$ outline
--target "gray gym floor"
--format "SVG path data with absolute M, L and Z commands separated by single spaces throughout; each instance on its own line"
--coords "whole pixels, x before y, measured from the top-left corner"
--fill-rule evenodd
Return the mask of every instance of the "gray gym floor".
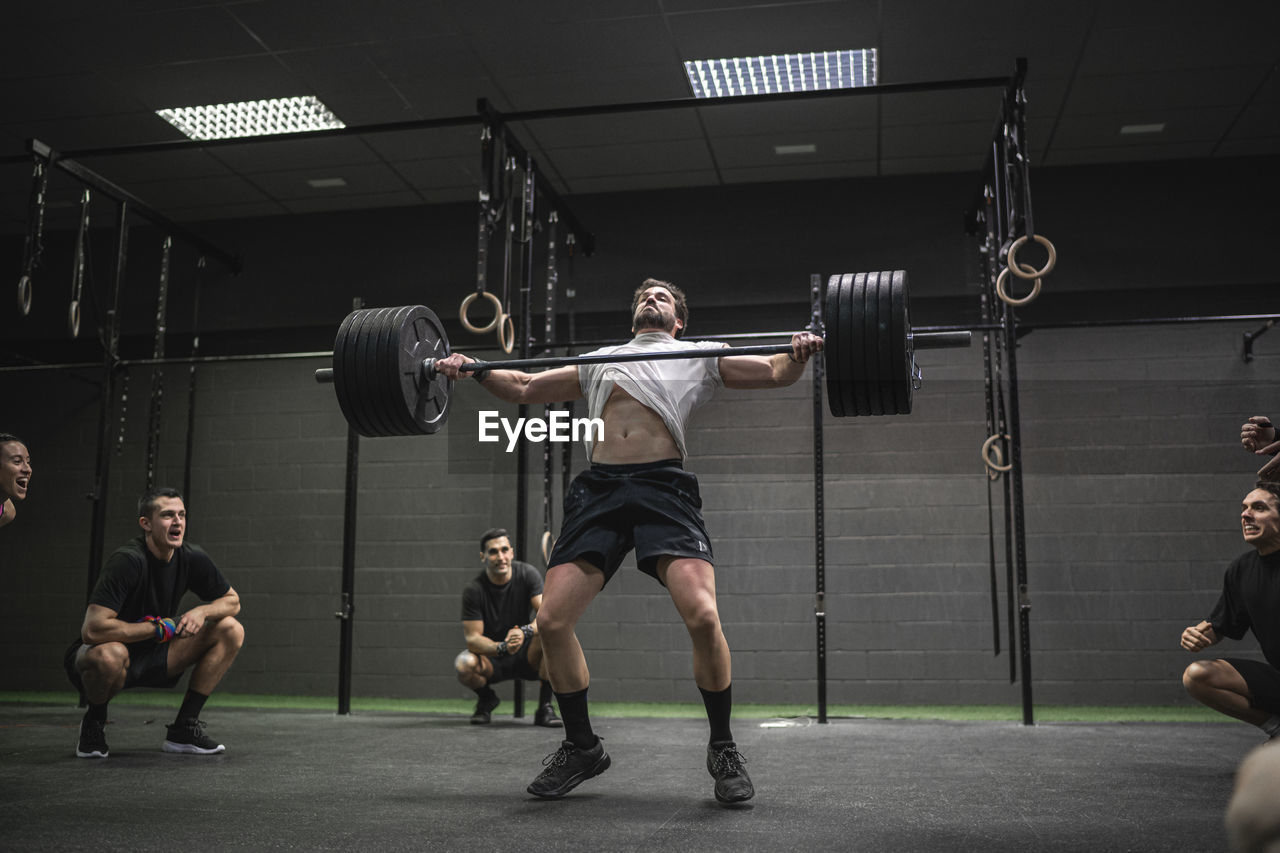
M 465 718 L 369 712 L 345 717 L 322 712 L 211 709 L 205 716 L 210 732 L 229 746 L 222 756 L 167 755 L 158 749 L 173 711 L 139 707 L 112 708 L 108 760 L 78 760 L 73 753 L 80 712 L 72 707 L 0 705 L 0 850 L 385 850 L 706 851 L 710 850 L 1023 851 L 1220 851 L 1226 848 L 1222 819 L 1238 761 L 1263 739 L 1252 727 L 1227 723 L 1039 724 L 838 719 L 830 722 L 740 720 L 734 731 L 758 790 L 754 801 L 732 809 L 717 804 L 704 763 L 705 720 L 599 719 L 597 726 L 614 766 L 560 801 L 536 801 L 523 790 L 557 742 L 556 734 L 498 714 L 490 727 L 472 727 Z

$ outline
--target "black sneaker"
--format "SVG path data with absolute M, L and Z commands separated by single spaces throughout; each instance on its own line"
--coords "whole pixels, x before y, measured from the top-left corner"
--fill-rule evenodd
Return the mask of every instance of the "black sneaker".
M 82 719 L 80 728 L 76 754 L 80 758 L 108 758 L 109 750 L 105 737 L 105 721 L 92 720 L 86 717 Z
M 744 767 L 746 760 L 738 751 L 733 741 L 719 741 L 709 745 L 707 755 L 707 767 L 709 772 L 715 779 L 715 798 L 722 803 L 734 803 L 746 801 L 754 796 L 754 787 Z
M 225 751 L 225 746 L 219 743 L 205 734 L 203 721 L 179 721 L 166 726 L 167 737 L 162 746 L 163 751 L 174 753 L 201 754 L 217 754 Z
M 470 719 L 470 723 L 474 725 L 485 725 L 491 723 L 491 712 L 499 706 L 501 702 L 500 698 L 494 693 L 490 692 L 487 697 L 482 696 L 478 699 L 473 713 Z
M 550 702 L 539 707 L 535 714 L 534 721 L 535 726 L 551 728 L 563 728 L 563 723 L 557 715 L 554 707 Z
M 577 747 L 570 741 L 563 741 L 559 749 L 544 759 L 543 763 L 546 767 L 527 788 L 527 792 L 537 797 L 550 799 L 559 798 L 584 781 L 605 771 L 611 764 L 610 758 L 603 748 L 602 741 L 598 736 L 596 743 L 592 748 L 584 750 Z

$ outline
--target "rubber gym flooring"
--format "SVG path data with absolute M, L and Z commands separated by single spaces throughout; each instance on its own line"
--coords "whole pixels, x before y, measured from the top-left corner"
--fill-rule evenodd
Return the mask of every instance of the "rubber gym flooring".
M 1222 820 L 1237 764 L 1263 737 L 1252 727 L 1227 723 L 1072 723 L 958 722 L 838 718 L 822 726 L 807 718 L 735 721 L 735 735 L 757 788 L 755 800 L 730 809 L 716 803 L 705 765 L 705 720 L 600 718 L 595 725 L 614 761 L 610 769 L 559 801 L 537 801 L 524 791 L 558 741 L 556 733 L 497 712 L 489 727 L 471 726 L 465 716 L 366 711 L 344 716 L 322 711 L 210 708 L 204 715 L 209 732 L 228 746 L 220 756 L 171 755 L 159 749 L 172 708 L 112 706 L 107 760 L 84 760 L 73 757 L 80 711 L 67 705 L 0 704 L 0 849 L 11 851 L 201 850 L 698 851 L 1220 851 L 1226 849 Z

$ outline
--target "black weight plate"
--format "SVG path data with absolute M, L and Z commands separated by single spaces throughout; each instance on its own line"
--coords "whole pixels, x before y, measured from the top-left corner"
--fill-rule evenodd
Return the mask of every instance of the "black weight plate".
M 844 348 L 847 344 L 846 334 L 840 323 L 839 308 L 839 296 L 841 285 L 841 276 L 834 275 L 829 278 L 824 298 L 824 313 L 823 320 L 825 340 L 824 349 L 824 359 L 826 374 L 826 384 L 829 409 L 833 417 L 844 417 L 846 413 L 843 400 L 845 377 Z
M 854 297 L 855 276 L 847 273 L 840 278 L 840 324 L 845 333 L 844 357 L 840 360 L 845 377 L 840 381 L 841 393 L 841 401 L 845 403 L 845 416 L 861 415 L 855 399 L 856 385 L 858 381 L 858 369 L 863 353 L 861 342 L 854 328 L 854 311 L 859 304 Z
M 361 359 L 361 354 L 365 347 L 364 333 L 375 309 L 361 309 L 352 313 L 352 321 L 347 333 L 343 356 L 344 366 L 343 372 L 346 383 L 346 393 L 350 409 L 350 422 L 358 434 L 366 436 L 373 434 L 365 396 L 364 363 Z
M 371 389 L 377 400 L 377 411 L 382 423 L 382 436 L 402 435 L 405 431 L 401 426 L 404 414 L 404 406 L 398 385 L 398 358 L 393 351 L 399 336 L 399 325 L 402 314 L 407 314 L 407 307 L 387 307 L 380 319 L 374 345 L 374 363 L 371 373 Z
M 408 325 L 408 320 L 414 306 L 402 306 L 391 309 L 384 319 L 385 332 L 379 336 L 378 350 L 377 393 L 383 402 L 383 410 L 390 435 L 411 435 L 417 432 L 410 407 L 401 389 L 400 372 L 400 341 Z
M 906 274 L 904 270 L 902 280 L 903 304 L 902 317 L 906 347 L 906 360 L 905 381 L 906 405 L 904 414 L 911 412 L 913 403 L 914 387 L 914 377 L 913 372 L 915 368 L 912 328 L 909 312 L 910 301 Z
M 867 387 L 868 415 L 883 415 L 883 408 L 880 397 L 880 351 L 878 313 L 879 272 L 870 272 L 866 274 L 864 292 L 864 311 L 863 332 L 864 340 L 863 381 Z
M 345 373 L 345 350 L 350 329 L 355 316 L 354 312 L 345 317 L 336 334 L 333 347 L 332 366 L 334 373 L 334 381 L 335 395 L 345 419 L 354 427 L 354 417 L 349 400 L 348 389 L 349 381 Z
M 879 277 L 879 284 L 877 294 L 877 310 L 878 368 L 876 379 L 880 408 L 878 414 L 889 415 L 897 413 L 893 393 L 893 375 L 892 272 L 882 271 Z
M 845 362 L 846 366 L 848 412 L 855 416 L 864 416 L 868 407 L 865 385 L 861 379 L 862 365 L 864 361 L 864 343 L 862 326 L 864 305 L 863 292 L 865 285 L 865 274 L 859 273 L 854 275 L 851 282 L 846 275 L 847 287 L 842 287 L 842 299 L 848 306 L 842 305 L 842 313 L 848 317 L 845 326 L 849 333 L 849 345 Z
M 893 377 L 892 382 L 894 401 L 894 410 L 896 414 L 909 414 L 911 410 L 911 394 L 910 355 L 908 351 L 909 331 L 907 312 L 907 273 L 900 270 L 893 273 L 892 282 L 892 294 L 893 334 L 892 344 L 893 364 Z
M 422 306 L 414 306 L 402 327 L 398 349 L 400 393 L 406 404 L 406 412 L 415 434 L 433 434 L 443 427 L 448 417 L 454 381 L 438 373 L 431 382 L 424 379 L 421 366 L 425 358 L 446 358 L 451 351 L 443 324 L 431 310 Z
M 856 416 L 858 412 L 855 403 L 855 372 L 859 367 L 861 360 L 861 345 L 853 324 L 855 274 L 843 274 L 841 280 L 840 294 L 843 331 L 842 381 L 841 379 L 842 400 L 846 416 Z
M 369 430 L 366 434 L 372 437 L 389 435 L 385 410 L 386 401 L 377 391 L 379 376 L 377 358 L 380 337 L 385 333 L 385 319 L 392 308 L 372 309 L 362 328 L 357 345 L 357 356 L 360 366 L 361 387 L 362 391 L 361 400 Z

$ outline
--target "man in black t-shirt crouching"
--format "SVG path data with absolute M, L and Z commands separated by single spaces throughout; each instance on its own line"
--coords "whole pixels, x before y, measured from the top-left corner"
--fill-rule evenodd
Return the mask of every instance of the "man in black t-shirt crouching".
M 543 581 L 534 566 L 513 560 L 513 552 L 506 529 L 492 528 L 481 536 L 481 554 L 485 570 L 468 583 L 463 592 L 462 624 L 466 647 L 455 660 L 459 681 L 476 692 L 478 697 L 471 724 L 488 724 L 500 700 L 489 685 L 514 678 L 541 681 L 540 693 L 534 725 L 555 728 L 563 725 L 551 703 L 552 694 L 534 618 L 542 602 Z
M 1182 648 L 1197 653 L 1227 637 L 1240 640 L 1251 629 L 1266 661 L 1238 658 L 1194 661 L 1183 673 L 1183 685 L 1194 699 L 1222 713 L 1260 727 L 1272 740 L 1280 736 L 1280 483 L 1259 481 L 1242 502 L 1241 522 L 1243 538 L 1254 549 L 1235 559 L 1225 571 L 1223 591 L 1209 618 L 1185 629 L 1181 637 Z
M 187 522 L 183 499 L 175 488 L 156 488 L 143 495 L 137 504 L 142 535 L 116 550 L 108 559 L 89 600 L 79 638 L 69 648 L 64 662 L 69 676 L 89 704 L 81 724 L 76 756 L 83 758 L 105 758 L 109 754 L 104 731 L 109 700 L 129 687 L 173 687 L 188 668 L 194 667 L 180 708 L 161 748 L 168 753 L 219 754 L 226 748 L 204 732 L 204 724 L 198 718 L 204 704 L 231 665 L 243 644 L 244 629 L 235 617 L 241 608 L 238 596 L 203 549 L 184 541 Z M 178 615 L 181 600 L 188 590 L 206 602 Z

